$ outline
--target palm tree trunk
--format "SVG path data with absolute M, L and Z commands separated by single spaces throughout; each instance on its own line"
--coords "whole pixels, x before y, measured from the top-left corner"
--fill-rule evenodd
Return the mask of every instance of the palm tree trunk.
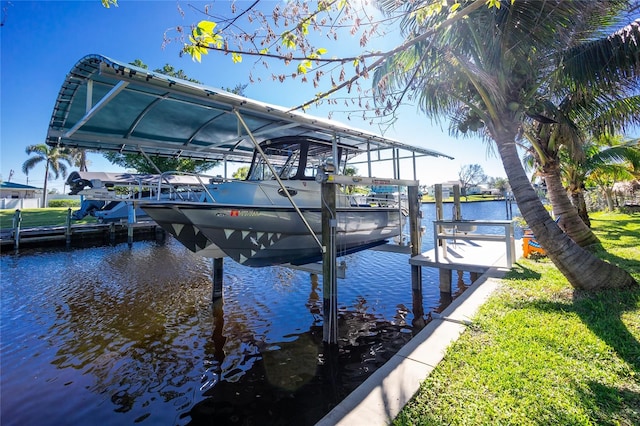
M 494 138 L 520 211 L 539 242 L 546 251 L 549 258 L 567 279 L 574 288 L 588 290 L 596 290 L 606 288 L 619 288 L 638 285 L 632 276 L 626 271 L 600 259 L 590 252 L 582 248 L 566 235 L 552 219 L 545 209 L 530 183 L 519 159 L 515 142 L 516 131 L 512 129 L 501 129 L 494 132 Z
M 579 217 L 580 217 L 587 227 L 591 228 L 591 224 L 584 196 L 584 191 L 581 189 L 577 189 L 571 192 L 571 196 L 572 204 L 577 208 Z
M 547 186 L 547 193 L 553 207 L 554 215 L 560 218 L 559 223 L 560 227 L 567 233 L 567 235 L 581 247 L 587 247 L 595 244 L 599 244 L 599 240 L 591 230 L 580 217 L 577 210 L 571 202 L 562 184 L 559 164 L 556 162 L 548 162 L 543 168 L 542 173 Z
M 614 209 L 613 192 L 610 188 L 604 187 L 603 186 L 602 191 L 602 192 L 605 198 L 607 206 L 608 211 L 612 212 Z
M 47 187 L 50 162 L 48 158 L 46 163 L 45 170 L 44 180 L 43 191 L 43 200 L 42 198 L 43 203 L 42 208 L 46 208 L 47 206 Z

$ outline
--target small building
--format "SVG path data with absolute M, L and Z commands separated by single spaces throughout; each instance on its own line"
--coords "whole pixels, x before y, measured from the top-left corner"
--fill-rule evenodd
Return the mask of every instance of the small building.
M 0 209 L 21 208 L 36 208 L 40 207 L 42 188 L 10 182 L 0 182 Z
M 453 187 L 456 185 L 460 186 L 460 182 L 458 181 L 447 181 L 441 183 L 442 187 L 442 192 L 444 200 L 445 199 L 449 198 L 453 193 Z M 428 192 L 427 190 L 428 195 L 432 196 L 433 197 L 435 193 L 435 185 L 432 185 L 428 187 Z

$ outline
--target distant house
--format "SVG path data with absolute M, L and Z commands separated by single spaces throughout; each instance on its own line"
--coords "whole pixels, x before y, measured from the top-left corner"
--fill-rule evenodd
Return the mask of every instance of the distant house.
M 456 185 L 461 186 L 459 181 L 447 181 L 441 183 L 442 187 L 443 198 L 445 199 L 450 197 L 453 193 L 453 189 L 454 185 Z M 427 190 L 428 195 L 433 196 L 434 196 L 434 190 L 435 186 L 433 185 L 429 187 L 428 188 L 428 192 Z
M 40 206 L 40 199 L 42 192 L 42 188 L 10 182 L 0 182 L 0 209 L 19 208 L 36 208 Z

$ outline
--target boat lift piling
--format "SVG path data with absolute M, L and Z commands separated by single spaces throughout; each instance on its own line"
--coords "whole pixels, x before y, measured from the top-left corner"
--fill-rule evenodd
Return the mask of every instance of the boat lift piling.
M 223 258 L 212 258 L 212 301 L 214 304 L 218 301 L 223 299 L 223 278 L 224 274 L 223 263 L 224 262 Z
M 408 186 L 410 239 L 410 247 L 412 256 L 419 255 L 421 248 L 421 222 L 419 188 L 419 181 L 415 180 L 387 179 L 372 178 L 337 175 L 325 172 L 322 178 L 321 192 L 322 230 L 323 287 L 323 342 L 329 345 L 338 345 L 337 296 L 337 252 L 335 234 L 337 226 L 336 213 L 336 185 L 373 185 L 380 184 L 404 186 Z M 421 266 L 411 265 L 411 280 L 414 310 L 414 316 L 422 318 L 423 314 L 422 301 L 422 279 Z

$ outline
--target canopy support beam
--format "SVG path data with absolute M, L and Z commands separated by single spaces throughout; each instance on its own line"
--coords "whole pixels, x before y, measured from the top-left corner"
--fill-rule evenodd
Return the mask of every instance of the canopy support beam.
M 130 84 L 124 81 L 120 81 L 99 101 L 72 127 L 68 131 L 64 133 L 63 137 L 68 138 L 72 136 L 75 132 L 85 124 L 96 114 L 114 98 Z M 90 89 L 89 92 L 93 92 Z

